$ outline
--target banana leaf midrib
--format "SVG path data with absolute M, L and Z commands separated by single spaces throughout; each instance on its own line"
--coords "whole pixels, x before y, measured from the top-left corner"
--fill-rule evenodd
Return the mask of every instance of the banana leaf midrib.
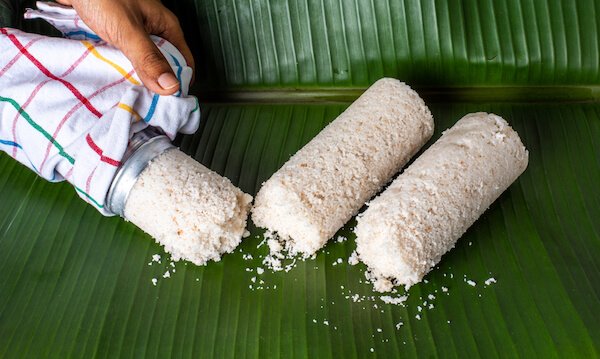
M 486 103 L 494 102 L 521 103 L 591 103 L 600 102 L 600 86 L 580 85 L 556 86 L 460 86 L 452 87 L 412 86 L 426 102 L 445 103 L 477 102 Z M 199 87 L 191 87 L 190 92 L 198 97 L 202 103 L 289 104 L 340 103 L 351 103 L 367 89 L 362 87 L 350 87 L 337 88 L 333 87 L 317 88 L 280 88 L 258 87 L 246 88 L 242 87 L 225 90 L 206 89 Z

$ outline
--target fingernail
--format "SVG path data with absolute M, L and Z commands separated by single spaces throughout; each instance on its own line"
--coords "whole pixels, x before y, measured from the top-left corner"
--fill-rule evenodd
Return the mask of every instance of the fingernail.
M 176 77 L 171 73 L 164 73 L 158 77 L 158 83 L 163 89 L 167 90 L 172 89 L 178 86 L 180 84 L 179 83 Z

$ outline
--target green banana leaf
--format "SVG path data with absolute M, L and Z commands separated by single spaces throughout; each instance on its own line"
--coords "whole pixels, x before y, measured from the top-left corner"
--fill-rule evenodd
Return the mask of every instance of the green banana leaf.
M 78 357 L 309 358 L 416 357 L 600 357 L 600 104 L 597 97 L 600 78 L 599 5 L 596 1 L 471 1 L 279 0 L 182 0 L 166 3 L 178 14 L 199 64 L 195 92 L 202 100 L 203 121 L 198 133 L 178 139 L 181 149 L 251 194 L 293 154 L 339 114 L 364 88 L 382 76 L 398 77 L 417 88 L 430 106 L 436 122 L 436 133 L 428 145 L 467 112 L 486 111 L 502 115 L 517 130 L 530 152 L 529 168 L 480 218 L 422 283 L 411 288 L 405 306 L 385 304 L 364 278 L 364 265 L 348 266 L 347 260 L 354 248 L 353 220 L 337 233 L 349 240 L 330 242 L 313 260 L 300 261 L 288 272 L 257 272 L 267 251 L 261 231 L 250 224 L 251 234 L 235 252 L 202 268 L 179 261 L 172 267 L 161 247 L 135 226 L 118 218 L 105 218 L 79 199 L 70 184 L 49 184 L 4 154 L 0 154 L 0 358 Z M 29 31 L 49 31 L 40 21 L 18 24 Z M 161 254 L 161 263 L 151 261 L 154 254 Z

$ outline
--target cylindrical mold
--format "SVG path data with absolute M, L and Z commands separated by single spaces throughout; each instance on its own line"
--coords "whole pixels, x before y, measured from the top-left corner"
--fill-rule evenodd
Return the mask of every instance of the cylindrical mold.
M 381 291 L 391 290 L 391 284 L 409 286 L 419 282 L 441 258 L 479 217 L 518 177 L 526 169 L 528 162 L 528 153 L 516 132 L 498 115 L 483 113 L 473 113 L 465 116 L 446 132 L 409 167 L 380 195 L 370 203 L 368 208 L 358 219 L 356 230 L 357 251 L 360 258 L 369 268 L 375 283 L 375 289 Z
M 405 84 L 393 79 L 381 79 L 372 86 L 345 111 L 283 165 L 262 187 L 257 195 L 252 217 L 256 224 L 278 234 L 290 252 L 311 255 L 323 246 L 364 204 L 370 198 L 423 146 L 433 133 L 433 119 L 431 113 L 417 93 Z
M 107 198 L 110 210 L 130 221 L 150 235 L 170 253 L 173 260 L 186 259 L 197 265 L 203 265 L 210 260 L 219 261 L 222 254 L 233 251 L 241 241 L 244 231 L 252 197 L 234 186 L 230 181 L 207 168 L 171 145 L 166 136 L 150 136 L 150 138 L 133 138 L 131 152 L 115 177 Z

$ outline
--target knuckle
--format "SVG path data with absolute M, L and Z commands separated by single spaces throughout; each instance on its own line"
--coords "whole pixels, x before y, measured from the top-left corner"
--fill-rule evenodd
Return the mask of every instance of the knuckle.
M 141 64 L 145 69 L 150 71 L 161 68 L 163 64 L 164 61 L 161 55 L 154 51 L 150 51 L 141 56 Z
M 105 22 L 98 28 L 97 34 L 103 39 L 110 43 L 115 45 L 115 46 L 119 47 L 124 44 L 124 34 L 119 27 L 111 23 Z
M 177 28 L 181 25 L 180 24 L 178 17 L 172 12 L 170 10 L 166 10 L 164 14 L 163 13 L 165 23 L 167 26 L 167 28 Z
M 166 17 L 167 21 L 175 23 L 178 22 L 178 18 L 177 17 L 171 10 L 167 9 L 166 9 L 164 13 L 165 17 Z
M 124 43 L 123 36 L 123 35 L 120 31 L 116 30 L 109 31 L 105 30 L 101 30 L 103 31 L 98 32 L 98 34 L 101 38 L 106 40 L 106 41 L 119 47 Z

